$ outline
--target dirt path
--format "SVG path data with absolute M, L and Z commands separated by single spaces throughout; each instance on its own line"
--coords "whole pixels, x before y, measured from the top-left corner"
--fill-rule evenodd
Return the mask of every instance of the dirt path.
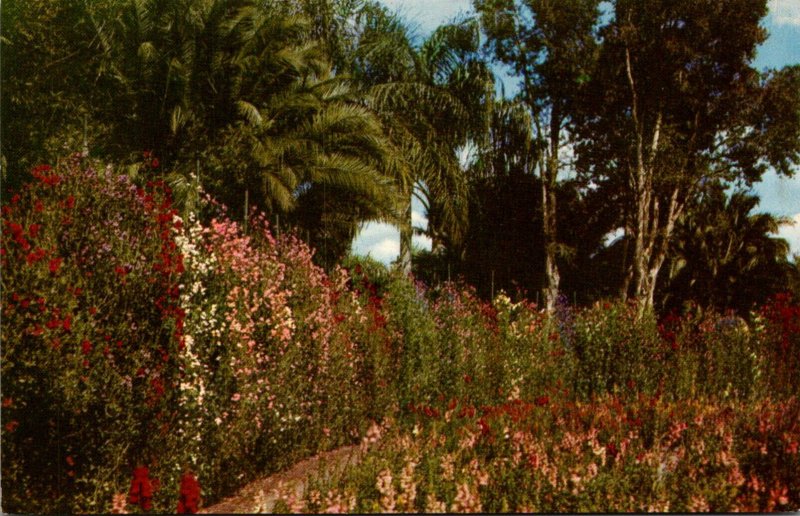
M 335 469 L 340 470 L 348 465 L 358 462 L 361 456 L 361 451 L 358 446 L 347 446 L 319 454 L 296 464 L 289 469 L 250 483 L 244 487 L 236 494 L 210 507 L 203 508 L 198 512 L 211 514 L 220 513 L 252 513 L 259 502 L 263 512 L 271 512 L 276 502 L 278 485 L 283 485 L 285 489 L 293 488 L 298 496 L 303 494 L 308 476 Z M 258 501 L 261 492 L 265 497 Z

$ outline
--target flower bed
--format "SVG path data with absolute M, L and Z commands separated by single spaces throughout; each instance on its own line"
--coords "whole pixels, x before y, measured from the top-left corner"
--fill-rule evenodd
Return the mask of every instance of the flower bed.
M 728 316 L 639 318 L 635 306 L 610 302 L 580 309 L 561 302 L 552 318 L 527 301 L 514 302 L 502 293 L 490 303 L 479 300 L 471 288 L 449 284 L 430 289 L 398 274 L 380 274 L 359 265 L 326 273 L 312 262 L 312 250 L 290 233 L 275 238 L 263 216 L 252 215 L 247 233 L 210 198 L 199 216 L 180 217 L 168 186 L 158 180 L 152 159 L 133 178 L 76 157 L 55 168 L 37 167 L 29 183 L 2 206 L 2 481 L 5 509 L 14 512 L 103 512 L 149 506 L 160 512 L 212 502 L 257 475 L 277 470 L 315 452 L 358 441 L 373 421 L 395 421 L 388 444 L 336 485 L 329 485 L 303 502 L 307 509 L 494 511 L 717 510 L 786 510 L 798 507 L 800 488 L 790 473 L 797 471 L 800 308 L 786 295 L 748 315 L 749 325 Z

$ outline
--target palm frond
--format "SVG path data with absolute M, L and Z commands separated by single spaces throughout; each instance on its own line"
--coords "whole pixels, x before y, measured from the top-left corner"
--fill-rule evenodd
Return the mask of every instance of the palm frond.
M 258 108 L 251 103 L 244 100 L 237 100 L 236 105 L 238 113 L 251 125 L 257 127 L 263 123 L 263 118 Z

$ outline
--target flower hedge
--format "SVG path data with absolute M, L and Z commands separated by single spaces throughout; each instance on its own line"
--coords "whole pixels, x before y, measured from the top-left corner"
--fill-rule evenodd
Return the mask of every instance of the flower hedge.
M 5 509 L 20 512 L 104 512 L 126 489 L 134 469 L 148 468 L 154 510 L 174 509 L 185 466 L 196 470 L 205 498 L 212 500 L 260 472 L 282 467 L 302 456 L 358 438 L 368 420 L 386 412 L 387 398 L 377 393 L 387 365 L 382 359 L 384 340 L 371 330 L 380 310 L 348 287 L 350 276 L 341 268 L 328 275 L 312 263 L 310 248 L 293 236 L 272 237 L 264 220 L 254 216 L 247 234 L 210 200 L 208 224 L 191 217 L 184 222 L 173 205 L 170 190 L 162 181 L 144 179 L 154 168 L 148 162 L 135 180 L 75 157 L 55 169 L 35 168 L 32 180 L 3 206 L 2 269 L 3 486 Z
M 252 213 L 247 230 L 227 216 L 225 208 L 206 196 L 201 211 L 182 218 L 150 158 L 133 177 L 77 157 L 53 167 L 36 167 L 29 182 L 2 205 L 2 484 L 5 510 L 13 512 L 102 512 L 138 509 L 195 511 L 260 474 L 271 472 L 317 451 L 357 441 L 374 422 L 396 421 L 386 445 L 345 479 L 306 500 L 289 499 L 289 508 L 369 510 L 647 510 L 652 509 L 775 510 L 797 507 L 800 488 L 790 473 L 797 465 L 800 334 L 800 306 L 782 295 L 743 320 L 729 315 L 639 317 L 636 307 L 615 301 L 578 309 L 561 300 L 553 317 L 526 300 L 513 301 L 503 294 L 486 303 L 470 288 L 449 283 L 432 288 L 357 259 L 326 273 L 312 262 L 312 251 L 291 233 L 274 237 L 264 216 Z M 670 446 L 673 419 L 688 425 Z

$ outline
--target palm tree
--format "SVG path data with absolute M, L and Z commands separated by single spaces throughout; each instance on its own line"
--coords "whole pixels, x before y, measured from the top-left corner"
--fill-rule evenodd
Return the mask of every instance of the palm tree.
M 202 160 L 203 185 L 228 203 L 238 204 L 244 199 L 270 212 L 285 212 L 295 207 L 299 194 L 311 185 L 328 185 L 346 195 L 363 196 L 378 208 L 390 204 L 391 184 L 386 178 L 388 149 L 379 119 L 361 103 L 344 77 L 333 76 L 326 56 L 309 34 L 309 24 L 301 15 L 286 10 L 284 6 L 245 0 L 121 0 L 120 14 L 115 20 L 95 20 L 97 39 L 105 51 L 107 72 L 115 78 L 122 93 L 109 117 L 115 130 L 113 141 L 121 154 L 151 149 L 176 174 L 171 181 L 183 193 L 194 188 L 188 178 Z
M 477 24 L 471 21 L 439 27 L 420 47 L 414 46 L 408 29 L 396 16 L 388 14 L 385 9 L 374 6 L 367 13 L 352 67 L 354 76 L 365 90 L 368 104 L 378 112 L 387 128 L 387 134 L 398 151 L 395 170 L 401 201 L 397 211 L 400 215 L 400 266 L 405 273 L 411 270 L 411 199 L 415 194 L 436 216 L 432 221 L 439 234 L 446 234 L 450 240 L 457 241 L 463 233 L 467 204 L 467 185 L 458 157 L 458 150 L 479 134 L 485 125 L 484 98 L 493 95 L 493 78 L 485 64 L 476 57 L 479 34 Z
M 676 238 L 662 287 L 664 306 L 674 306 L 690 298 L 702 305 L 720 308 L 735 308 L 745 313 L 754 304 L 763 302 L 769 295 L 786 288 L 790 265 L 788 261 L 789 248 L 786 240 L 772 236 L 789 220 L 766 213 L 752 213 L 759 203 L 758 197 L 743 191 L 738 191 L 728 195 L 721 183 L 707 186 L 694 202 L 692 209 L 681 220 L 676 229 Z

